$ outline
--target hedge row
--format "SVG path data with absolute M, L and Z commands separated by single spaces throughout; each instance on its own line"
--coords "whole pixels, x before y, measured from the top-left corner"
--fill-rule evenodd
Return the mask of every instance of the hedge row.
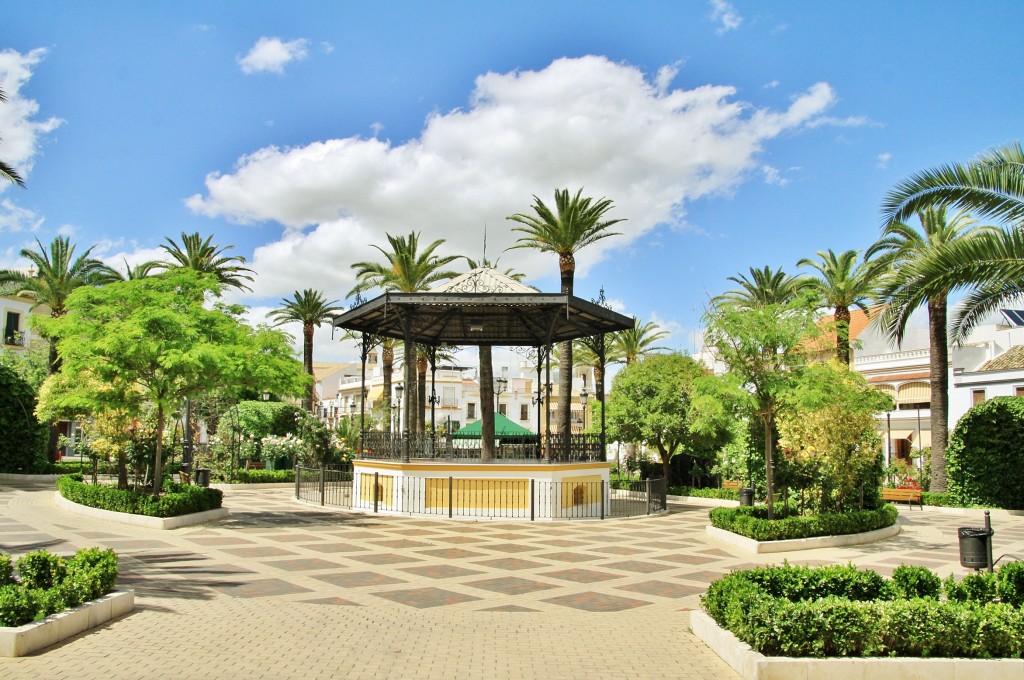
M 206 511 L 221 507 L 223 494 L 221 490 L 188 485 L 165 484 L 166 492 L 157 498 L 147 493 L 120 489 L 110 486 L 86 484 L 79 473 L 62 477 L 57 480 L 57 489 L 65 499 L 86 506 L 118 512 L 157 517 L 172 517 Z
M 709 512 L 710 520 L 714 527 L 742 535 L 760 541 L 795 539 L 821 536 L 863 533 L 891 526 L 897 522 L 898 512 L 893 505 L 887 504 L 878 509 L 832 514 L 782 516 L 783 508 L 779 508 L 777 519 L 768 520 L 766 506 L 715 508 Z
M 668 494 L 672 495 L 719 499 L 730 500 L 739 500 L 738 489 L 713 488 L 699 488 L 683 486 L 672 486 L 668 488 Z
M 19 577 L 15 578 L 11 556 L 0 554 L 0 626 L 16 627 L 95 599 L 113 590 L 118 572 L 118 556 L 110 549 L 89 548 L 78 551 L 72 558 L 63 558 L 43 550 L 26 554 L 16 561 Z
M 281 483 L 294 482 L 295 478 L 295 470 L 235 470 L 233 483 Z
M 941 580 L 925 567 L 899 566 L 890 581 L 870 570 L 862 571 L 851 565 L 814 568 L 787 565 L 735 572 L 712 583 L 702 601 L 703 609 L 720 624 L 763 655 L 798 657 L 861 656 L 1012 658 L 1024 657 L 1024 611 L 1020 607 L 1024 590 L 1024 563 L 1005 564 L 995 576 L 986 574 L 980 580 L 990 582 L 991 588 L 964 584 L 977 578 L 973 574 L 958 582 L 951 577 L 945 583 L 948 596 L 958 592 L 960 599 L 940 600 Z

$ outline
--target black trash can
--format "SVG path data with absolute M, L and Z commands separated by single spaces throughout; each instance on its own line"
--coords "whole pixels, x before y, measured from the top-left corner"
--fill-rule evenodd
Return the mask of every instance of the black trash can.
M 741 488 L 739 491 L 739 498 L 740 506 L 753 506 L 753 502 L 754 490 L 751 488 Z
M 993 531 L 984 527 L 959 527 L 958 532 L 960 559 L 961 566 L 974 569 L 988 569 L 991 541 Z
M 210 477 L 211 469 L 207 468 L 196 468 L 195 473 L 195 482 L 197 486 L 209 487 L 210 483 Z

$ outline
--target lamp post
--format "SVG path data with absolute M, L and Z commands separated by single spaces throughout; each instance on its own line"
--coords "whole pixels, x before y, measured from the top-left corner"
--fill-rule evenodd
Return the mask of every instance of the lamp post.
M 580 402 L 582 407 L 582 419 L 583 429 L 585 432 L 587 425 L 586 419 L 587 411 L 586 407 L 588 403 L 589 398 L 589 394 L 585 385 L 584 385 L 581 390 L 579 397 Z
M 394 387 L 396 402 L 393 407 L 397 409 L 397 421 L 393 429 L 400 431 L 402 422 L 401 417 L 401 408 L 402 396 L 404 391 L 404 387 L 401 383 Z
M 508 379 L 504 377 L 500 377 L 495 380 L 495 390 L 496 404 L 495 408 L 496 412 L 500 410 L 500 397 L 502 393 L 506 391 L 508 384 Z

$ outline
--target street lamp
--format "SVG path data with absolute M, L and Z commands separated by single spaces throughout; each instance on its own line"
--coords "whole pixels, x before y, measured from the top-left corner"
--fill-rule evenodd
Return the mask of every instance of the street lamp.
M 586 407 L 588 403 L 589 398 L 589 394 L 585 385 L 584 385 L 580 392 L 579 398 L 582 408 L 583 413 L 582 415 L 583 429 L 586 430 L 586 418 L 587 412 Z
M 508 384 L 508 379 L 504 377 L 496 378 L 495 384 L 496 410 L 500 409 L 500 397 L 502 393 L 506 391 Z
M 402 421 L 401 420 L 401 404 L 404 387 L 402 384 L 397 384 L 394 389 L 396 398 L 395 408 L 397 408 L 397 422 L 394 429 L 401 430 Z

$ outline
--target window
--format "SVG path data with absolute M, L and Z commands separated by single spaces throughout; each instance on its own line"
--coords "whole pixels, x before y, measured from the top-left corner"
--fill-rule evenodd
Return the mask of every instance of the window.
M 977 405 L 983 403 L 985 400 L 985 389 L 973 389 L 972 392 L 972 405 Z
M 446 386 L 442 388 L 442 400 L 441 405 L 445 408 L 453 408 L 458 406 L 456 398 L 456 392 L 455 387 L 450 387 Z
M 507 417 L 507 405 L 506 403 L 502 403 L 500 404 L 499 405 L 498 412 L 502 415 Z
M 472 419 L 476 419 L 476 404 L 472 402 L 467 403 L 467 418 Z
M 529 404 L 520 404 L 520 421 L 527 421 L 529 418 Z
M 6 312 L 6 322 L 4 328 L 4 343 L 8 345 L 21 345 L 20 320 L 20 314 L 16 312 Z
M 1016 387 L 1015 388 L 1015 396 L 1024 396 L 1024 386 L 1018 386 Z

